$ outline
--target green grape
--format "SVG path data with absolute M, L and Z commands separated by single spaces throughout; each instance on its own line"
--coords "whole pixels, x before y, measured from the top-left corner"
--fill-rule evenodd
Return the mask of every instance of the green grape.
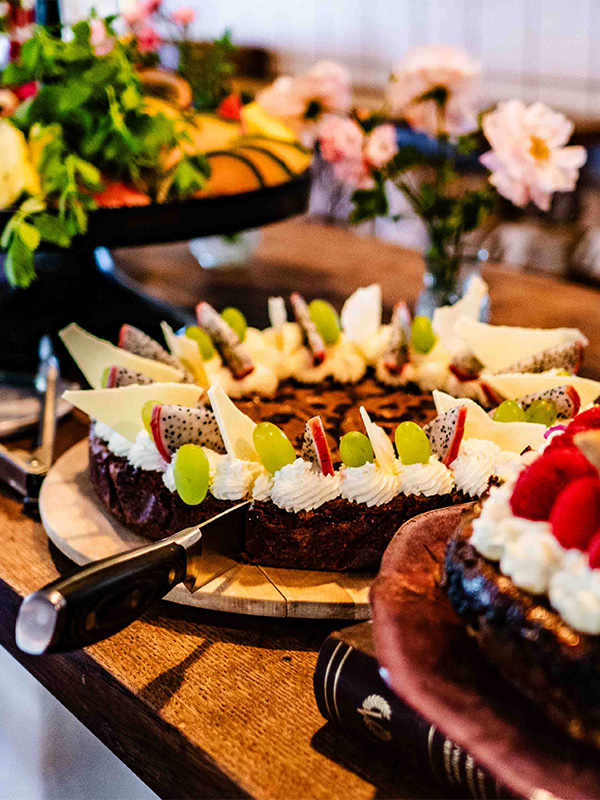
M 338 341 L 340 334 L 340 325 L 338 315 L 336 311 L 331 304 L 324 300 L 320 299 L 314 299 L 309 305 L 310 316 L 322 338 L 326 345 L 333 345 Z
M 245 316 L 240 310 L 234 307 L 226 307 L 221 313 L 222 318 L 237 334 L 242 343 L 245 339 L 246 335 L 247 323 Z
M 497 422 L 509 423 L 510 422 L 521 422 L 525 421 L 525 413 L 517 402 L 513 400 L 504 400 L 495 410 L 493 416 L 493 420 Z
M 186 328 L 185 335 L 189 338 L 193 339 L 197 342 L 200 354 L 203 360 L 206 361 L 210 360 L 214 355 L 214 347 L 212 341 L 209 336 L 204 330 L 197 326 L 191 326 Z
M 352 431 L 345 434 L 340 441 L 339 450 L 342 461 L 348 467 L 362 467 L 365 463 L 374 461 L 374 452 L 370 441 L 366 435 L 361 432 L 356 431 Z
M 253 442 L 258 455 L 264 467 L 272 474 L 276 472 L 286 465 L 293 463 L 296 459 L 295 451 L 290 441 L 283 431 L 271 422 L 262 422 L 257 425 L 253 432 Z
M 558 414 L 558 410 L 555 402 L 547 398 L 545 399 L 541 398 L 534 401 L 525 412 L 525 418 L 527 422 L 543 424 L 548 427 L 552 425 L 556 421 Z
M 142 408 L 141 415 L 144 426 L 149 435 L 152 436 L 151 425 L 151 420 L 154 407 L 161 404 L 159 400 L 150 400 L 145 402 Z
M 403 464 L 407 465 L 420 463 L 427 464 L 431 455 L 431 449 L 429 441 L 425 432 L 420 426 L 410 421 L 406 421 L 399 424 L 395 433 L 395 442 L 398 455 Z
M 431 319 L 423 316 L 417 316 L 412 320 L 411 329 L 411 342 L 414 349 L 418 353 L 425 354 L 431 351 L 436 341 L 436 337 L 432 327 Z
M 111 368 L 110 367 L 106 367 L 103 372 L 102 375 L 101 380 L 101 384 L 102 388 L 107 388 L 108 381 L 110 373 Z
M 188 505 L 198 505 L 205 499 L 209 485 L 209 465 L 207 457 L 199 445 L 191 444 L 184 444 L 177 452 L 173 469 L 173 474 L 177 491 L 182 501 Z

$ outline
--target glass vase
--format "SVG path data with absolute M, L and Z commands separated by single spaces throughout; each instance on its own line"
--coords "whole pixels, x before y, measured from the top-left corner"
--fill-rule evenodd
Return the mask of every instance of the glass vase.
M 476 275 L 480 275 L 483 267 L 488 259 L 488 251 L 483 248 L 463 251 L 459 256 L 450 256 L 446 258 L 434 257 L 426 253 L 424 257 L 425 265 L 423 280 L 424 287 L 419 296 L 416 306 L 416 314 L 431 318 L 436 308 L 448 305 L 452 305 L 462 298 L 468 289 L 471 279 Z M 490 308 L 489 297 L 487 297 L 481 308 L 480 321 L 488 321 L 490 316 Z

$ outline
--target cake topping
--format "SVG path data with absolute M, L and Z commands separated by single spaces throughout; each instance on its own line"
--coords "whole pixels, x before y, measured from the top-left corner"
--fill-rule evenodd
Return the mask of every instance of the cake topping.
M 504 399 L 512 399 L 520 401 L 529 395 L 541 393 L 559 387 L 569 386 L 575 390 L 580 400 L 580 405 L 584 407 L 588 406 L 600 397 L 600 382 L 577 376 L 567 376 L 554 373 L 528 374 L 508 373 L 510 374 L 486 375 L 481 379 L 481 383 L 489 387 L 499 398 L 497 404 Z
M 208 396 L 211 403 L 226 450 L 229 455 L 242 460 L 259 462 L 259 458 L 255 448 L 253 436 L 256 423 L 236 407 L 221 387 L 213 384 L 208 391 Z
M 199 353 L 203 361 L 208 361 L 214 357 L 214 347 L 211 338 L 203 329 L 198 326 L 188 326 L 185 330 L 184 335 L 196 342 Z
M 166 461 L 170 461 L 171 457 L 182 445 L 190 443 L 206 446 L 218 452 L 225 453 L 224 444 L 214 412 L 205 407 L 195 408 L 189 408 L 178 405 L 164 404 L 154 406 L 152 412 L 150 423 L 152 437 L 158 450 Z
M 208 302 L 202 302 L 197 305 L 196 310 L 199 325 L 210 337 L 225 363 L 229 368 L 235 378 L 239 380 L 252 372 L 254 368 L 250 357 L 242 344 L 238 335 Z
M 216 466 L 215 473 L 211 488 L 211 492 L 217 499 L 234 501 L 246 498 L 251 495 L 253 486 L 258 476 L 264 473 L 263 467 L 257 462 L 245 461 L 228 455 L 219 460 Z
M 430 352 L 436 343 L 437 338 L 433 330 L 432 324 L 429 318 L 422 316 L 417 316 L 412 320 L 411 329 L 411 343 L 414 350 L 420 354 L 426 354 Z
M 463 317 L 477 321 L 482 311 L 482 306 L 488 295 L 488 287 L 481 277 L 474 275 L 469 281 L 467 290 L 462 298 L 452 305 L 439 307 L 434 310 L 432 322 L 433 330 L 448 351 L 458 358 L 458 354 L 468 355 L 465 346 L 465 342 L 456 330 L 456 323 Z
M 430 496 L 447 494 L 451 492 L 455 483 L 452 472 L 435 457 L 431 456 L 426 464 L 419 463 L 403 466 L 401 472 L 401 491 L 405 494 L 412 494 Z
M 325 344 L 311 316 L 309 308 L 304 299 L 299 293 L 294 293 L 289 297 L 296 320 L 303 332 L 308 347 L 311 352 L 314 366 L 318 366 L 325 360 L 326 354 Z
M 226 307 L 221 313 L 221 317 L 238 336 L 240 342 L 244 342 L 246 337 L 247 323 L 245 315 L 236 307 Z
M 207 388 L 209 384 L 204 366 L 204 360 L 198 342 L 187 336 L 177 336 L 167 322 L 162 321 L 161 326 L 165 340 L 170 351 L 187 370 L 192 376 L 195 382 Z M 212 345 L 206 334 L 198 328 L 195 328 L 209 341 L 211 352 L 212 350 Z
M 371 443 L 366 435 L 358 431 L 350 431 L 344 435 L 340 441 L 339 448 L 340 456 L 345 466 L 352 468 L 358 468 L 374 460 L 374 452 Z
M 449 369 L 459 381 L 464 382 L 475 380 L 479 377 L 483 369 L 482 363 L 469 351 L 463 350 L 454 355 L 450 364 Z
M 103 374 L 102 382 L 103 388 L 116 388 L 131 385 L 146 385 L 154 382 L 153 379 L 138 372 L 127 368 L 113 365 L 112 367 L 107 367 Z
M 272 296 L 268 298 L 268 314 L 271 325 L 276 332 L 281 332 L 284 326 L 287 322 L 287 313 L 284 298 L 279 296 Z
M 505 372 L 524 373 L 539 373 L 553 369 L 564 369 L 574 374 L 578 372 L 583 356 L 583 347 L 581 341 L 574 341 L 569 343 L 558 345 L 523 359 L 504 368 Z
M 526 414 L 527 421 L 540 422 L 549 426 L 553 424 L 557 418 L 564 419 L 570 419 L 578 414 L 581 404 L 580 396 L 574 387 L 569 385 L 562 385 L 530 394 L 520 398 L 516 401 Z M 551 410 L 553 414 L 548 413 Z
M 467 416 L 467 409 L 464 405 L 454 407 L 439 415 L 424 427 L 424 431 L 429 441 L 433 453 L 438 456 L 445 465 L 451 464 L 457 458 L 464 435 Z
M 395 439 L 396 449 L 401 462 L 406 465 L 421 463 L 427 464 L 431 455 L 431 447 L 427 435 L 423 429 L 415 423 L 411 421 L 406 421 L 399 424 L 395 432 Z
M 321 418 L 316 416 L 307 421 L 302 446 L 302 458 L 316 465 L 321 472 L 325 475 L 334 475 L 334 470 L 329 447 Z
M 464 441 L 457 456 L 450 464 L 456 483 L 456 488 L 465 494 L 474 497 L 481 496 L 489 487 L 490 479 L 494 476 L 504 473 L 509 465 L 514 465 L 515 469 L 520 465 L 520 458 L 514 454 L 504 452 L 493 442 L 477 439 L 469 439 Z
M 492 419 L 497 422 L 507 423 L 514 422 L 525 422 L 526 418 L 525 413 L 517 401 L 513 400 L 505 400 L 492 412 L 490 412 Z
M 600 528 L 600 481 L 597 476 L 583 477 L 569 483 L 556 498 L 551 510 L 550 519 L 553 534 L 561 545 L 566 549 L 575 548 L 583 551 L 587 550 L 593 537 Z
M 364 504 L 369 507 L 381 505 L 392 501 L 400 492 L 401 480 L 399 469 L 393 473 L 385 473 L 376 463 L 367 462 L 359 467 L 345 467 L 342 471 L 343 479 L 341 489 L 341 496 L 350 501 Z
M 297 459 L 293 446 L 284 432 L 271 422 L 261 422 L 253 429 L 253 443 L 262 464 L 269 473 L 273 474 L 286 465 L 292 463 Z
M 313 464 L 302 459 L 297 459 L 294 463 L 285 466 L 274 475 L 271 498 L 276 505 L 288 511 L 310 511 L 339 496 L 341 483 L 340 474 L 326 475 L 315 469 Z
M 344 303 L 341 314 L 341 322 L 345 333 L 349 340 L 356 344 L 360 344 L 366 340 L 377 336 L 381 327 L 382 317 L 382 300 L 381 287 L 378 283 L 357 289 Z
M 395 465 L 395 457 L 393 445 L 384 430 L 379 426 L 372 422 L 365 408 L 361 405 L 360 410 L 361 417 L 365 426 L 366 432 L 374 451 L 375 457 L 380 468 L 385 472 L 389 474 L 394 474 L 396 470 Z
M 167 352 L 161 345 L 152 338 L 137 328 L 128 324 L 121 325 L 118 343 L 119 347 L 131 353 L 181 369 L 181 365 L 176 357 Z
M 410 358 L 408 349 L 411 337 L 411 318 L 409 309 L 405 302 L 399 302 L 394 307 L 391 323 L 391 328 L 388 343 L 383 358 L 385 368 L 391 373 L 395 375 L 399 375 Z
M 183 502 L 189 505 L 198 505 L 205 499 L 209 486 L 209 462 L 202 448 L 196 444 L 188 443 L 182 445 L 178 450 L 174 459 L 173 474 L 176 489 Z
M 334 307 L 327 301 L 320 299 L 315 299 L 310 302 L 309 307 L 310 316 L 314 323 L 325 344 L 329 346 L 336 344 L 339 340 L 340 336 L 340 324 L 338 315 Z

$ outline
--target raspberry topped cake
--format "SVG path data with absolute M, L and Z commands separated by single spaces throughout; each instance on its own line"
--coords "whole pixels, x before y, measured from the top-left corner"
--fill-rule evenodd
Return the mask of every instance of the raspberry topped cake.
M 298 293 L 290 297 L 291 320 L 283 298 L 269 298 L 270 327 L 263 331 L 249 327 L 239 309 L 227 308 L 220 314 L 204 301 L 197 306 L 198 324 L 176 333 L 163 323 L 166 348 L 136 329 L 124 324 L 117 347 L 71 325 L 60 334 L 93 389 L 67 393 L 67 399 L 90 415 L 90 476 L 98 494 L 110 511 L 136 532 L 157 539 L 208 518 L 244 498 L 253 498 L 247 516 L 245 557 L 257 563 L 283 567 L 334 570 L 376 570 L 383 551 L 400 524 L 420 512 L 482 496 L 492 484 L 543 443 L 548 424 L 574 415 L 581 404 L 580 392 L 599 396 L 600 385 L 564 373 L 532 375 L 498 376 L 498 407 L 489 413 L 470 398 L 457 398 L 437 389 L 431 394 L 418 387 L 429 355 L 444 346 L 428 319 L 412 318 L 405 304 L 396 305 L 389 324 L 382 324 L 381 288 L 373 286 L 356 291 L 346 302 L 339 318 L 331 305 L 321 299 L 307 303 Z M 482 295 L 475 296 L 476 283 L 461 314 L 450 308 L 438 330 L 447 332 L 478 314 Z M 447 375 L 439 373 L 439 385 L 447 389 Z
M 484 656 L 522 693 L 569 735 L 600 747 L 600 491 L 600 406 L 593 406 L 579 414 L 568 424 L 550 428 L 541 453 L 533 454 L 531 464 L 514 466 L 513 474 L 500 486 L 492 488 L 477 517 L 451 538 L 446 551 L 446 585 L 452 605 L 476 639 Z

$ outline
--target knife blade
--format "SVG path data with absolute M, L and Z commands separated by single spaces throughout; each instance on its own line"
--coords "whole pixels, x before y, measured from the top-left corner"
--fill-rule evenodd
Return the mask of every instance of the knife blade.
M 219 556 L 237 556 L 243 544 L 248 500 L 238 504 L 201 524 L 181 531 L 160 541 L 94 562 L 52 582 L 24 599 L 18 613 L 15 632 L 17 646 L 24 652 L 33 655 L 77 649 L 102 640 L 125 628 L 181 582 L 192 593 L 216 574 L 212 568 L 207 571 L 205 562 L 212 554 L 203 555 L 204 547 L 213 540 L 209 550 L 218 550 Z

